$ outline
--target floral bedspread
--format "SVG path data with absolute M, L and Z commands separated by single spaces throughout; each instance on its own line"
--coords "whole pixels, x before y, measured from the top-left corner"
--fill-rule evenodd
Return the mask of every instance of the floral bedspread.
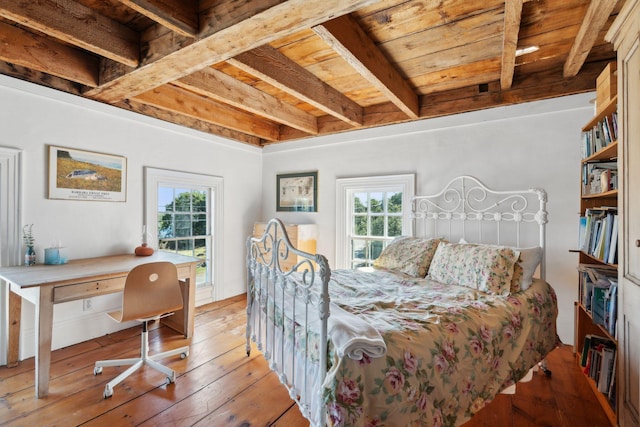
M 556 329 L 557 306 L 555 293 L 547 283 L 537 279 L 529 289 L 506 297 L 491 295 L 464 287 L 443 284 L 426 279 L 417 279 L 384 272 L 359 272 L 351 270 L 337 270 L 332 272 L 330 287 L 331 300 L 346 310 L 361 315 L 381 333 L 387 345 L 386 357 L 374 359 L 366 357 L 360 361 L 333 356 L 324 385 L 323 399 L 327 410 L 329 425 L 374 427 L 387 426 L 459 426 L 492 400 L 500 391 L 516 382 L 558 344 Z

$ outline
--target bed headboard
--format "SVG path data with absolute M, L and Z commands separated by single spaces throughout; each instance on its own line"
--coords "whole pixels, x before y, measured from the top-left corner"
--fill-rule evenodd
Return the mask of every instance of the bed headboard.
M 463 239 L 470 243 L 482 243 L 522 247 L 540 246 L 544 250 L 540 268 L 540 278 L 545 279 L 545 226 L 547 222 L 546 200 L 546 191 L 539 189 L 500 191 L 489 189 L 473 176 L 460 176 L 452 180 L 437 194 L 413 197 L 413 207 L 414 235 L 424 237 L 442 237 L 452 242 L 457 242 Z

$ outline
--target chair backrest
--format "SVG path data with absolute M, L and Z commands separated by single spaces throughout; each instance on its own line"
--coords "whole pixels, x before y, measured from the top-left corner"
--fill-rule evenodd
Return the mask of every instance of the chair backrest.
M 147 318 L 181 309 L 183 305 L 183 300 L 178 278 L 176 265 L 169 262 L 153 262 L 134 267 L 129 273 L 126 279 L 123 295 L 123 302 L 121 322 L 138 319 Z

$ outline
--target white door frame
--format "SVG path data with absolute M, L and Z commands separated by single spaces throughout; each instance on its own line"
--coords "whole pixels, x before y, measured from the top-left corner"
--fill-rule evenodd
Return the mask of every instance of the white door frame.
M 21 231 L 22 191 L 22 151 L 17 149 L 0 147 L 0 266 L 12 266 L 21 264 Z M 7 361 L 8 321 L 8 309 L 9 287 L 6 282 L 0 280 L 0 365 L 6 365 Z

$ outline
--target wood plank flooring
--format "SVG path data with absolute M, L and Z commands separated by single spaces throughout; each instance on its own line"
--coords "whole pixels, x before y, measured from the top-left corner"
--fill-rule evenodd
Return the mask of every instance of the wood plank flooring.
M 0 367 L 0 425 L 7 426 L 171 426 L 265 426 L 288 427 L 309 426 L 255 347 L 249 358 L 245 351 L 245 298 L 241 296 L 197 308 L 195 335 L 190 344 L 190 354 L 187 359 L 169 358 L 163 362 L 177 371 L 179 375 L 175 384 L 166 387 L 163 375 L 148 368 L 143 368 L 116 387 L 112 398 L 102 399 L 104 384 L 121 372 L 121 367 L 104 368 L 103 375 L 93 376 L 93 364 L 96 360 L 137 356 L 140 328 L 129 329 L 54 351 L 52 357 L 50 395 L 41 399 L 34 398 L 34 359 L 27 359 L 14 368 Z M 552 379 L 538 373 L 530 383 L 520 384 L 516 395 L 500 395 L 472 419 L 464 427 L 506 427 L 551 426 L 555 427 L 596 426 L 609 427 L 608 421 L 586 381 L 573 361 L 572 347 L 564 346 L 554 351 L 549 358 L 549 367 L 553 372 Z M 150 352 L 154 352 L 183 345 L 187 341 L 165 326 L 156 325 L 150 333 Z

